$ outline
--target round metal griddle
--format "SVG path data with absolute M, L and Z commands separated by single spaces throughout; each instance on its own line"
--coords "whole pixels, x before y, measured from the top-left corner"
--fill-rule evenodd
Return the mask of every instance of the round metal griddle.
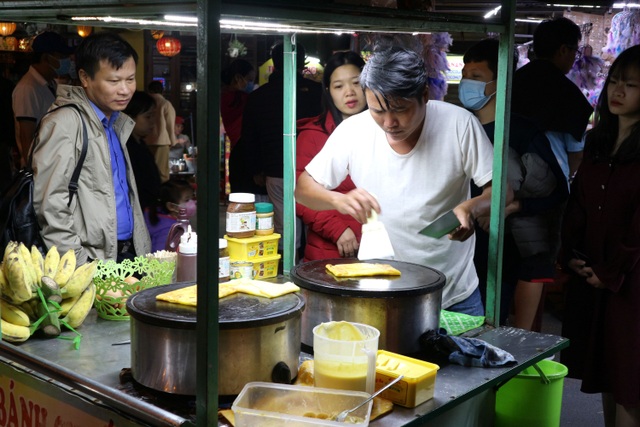
M 240 293 L 235 293 L 219 300 L 219 329 L 233 329 L 258 327 L 284 321 L 297 315 L 304 309 L 304 300 L 298 293 L 292 293 L 274 298 L 259 297 Z M 135 294 L 127 300 L 127 311 L 134 318 L 147 324 L 170 328 L 195 329 L 196 325 L 196 307 L 156 300 L 157 295 L 194 285 L 194 283 L 185 282 L 160 286 L 143 290 Z
M 379 259 L 366 260 L 367 263 L 377 263 L 388 264 L 397 269 L 401 272 L 401 276 L 366 276 L 354 278 L 339 278 L 334 276 L 326 270 L 326 264 L 348 264 L 364 262 L 354 258 L 339 258 L 335 259 L 315 260 L 295 266 L 291 272 L 291 277 L 294 283 L 305 289 L 328 294 L 364 297 L 404 297 L 431 293 L 444 287 L 446 280 L 445 275 L 434 269 L 421 265 L 393 260 Z

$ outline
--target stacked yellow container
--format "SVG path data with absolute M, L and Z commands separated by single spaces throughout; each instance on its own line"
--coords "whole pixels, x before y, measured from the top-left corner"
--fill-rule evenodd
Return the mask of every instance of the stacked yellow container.
M 269 203 L 255 203 L 255 195 L 248 193 L 233 193 L 229 195 L 230 204 L 227 209 L 226 234 L 223 238 L 227 239 L 230 262 L 230 279 L 246 278 L 263 279 L 277 276 L 279 260 L 278 248 L 279 234 L 273 232 L 273 205 Z

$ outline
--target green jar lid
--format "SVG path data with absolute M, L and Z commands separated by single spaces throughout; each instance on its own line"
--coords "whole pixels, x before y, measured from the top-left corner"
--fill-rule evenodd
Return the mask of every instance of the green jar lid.
M 255 203 L 256 211 L 256 213 L 268 213 L 273 211 L 273 205 L 272 203 L 264 202 L 257 202 L 259 203 Z

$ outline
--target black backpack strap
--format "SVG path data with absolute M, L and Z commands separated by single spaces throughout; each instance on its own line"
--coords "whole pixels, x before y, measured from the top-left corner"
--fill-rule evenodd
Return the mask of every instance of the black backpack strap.
M 82 123 L 83 131 L 83 144 L 79 160 L 75 168 L 68 186 L 69 192 L 69 200 L 67 205 L 68 207 L 71 205 L 74 195 L 77 194 L 79 177 L 86 157 L 88 146 L 88 135 L 85 121 L 83 119 L 79 109 L 76 105 L 72 104 L 67 105 L 74 107 L 78 111 L 80 115 L 80 119 Z
M 49 114 L 62 108 L 66 108 L 68 107 L 73 108 L 78 112 L 82 125 L 83 143 L 80 157 L 72 175 L 71 179 L 68 186 L 69 194 L 69 200 L 67 206 L 71 205 L 74 195 L 77 194 L 79 178 L 83 164 L 85 160 L 88 147 L 88 135 L 85 121 L 84 120 L 80 108 L 75 104 L 65 104 L 60 106 L 59 106 L 54 109 L 47 112 Z M 30 150 L 29 159 L 26 168 L 31 172 L 32 157 L 37 137 L 34 137 Z M 37 136 L 42 119 L 41 120 L 36 128 L 35 135 Z

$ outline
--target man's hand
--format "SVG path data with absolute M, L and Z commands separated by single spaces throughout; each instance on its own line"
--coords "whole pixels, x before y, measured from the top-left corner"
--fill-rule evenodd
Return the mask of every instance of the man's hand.
M 449 235 L 450 240 L 464 241 L 468 239 L 473 234 L 475 229 L 474 224 L 474 219 L 469 204 L 462 203 L 452 210 L 456 216 L 461 225 L 457 228 L 451 233 Z
M 349 215 L 353 217 L 362 224 L 366 223 L 371 211 L 374 210 L 378 213 L 380 213 L 380 207 L 375 197 L 373 196 L 365 190 L 357 188 L 345 194 L 335 193 L 337 197 L 334 199 L 334 207 L 341 213 Z
M 356 257 L 359 246 L 355 233 L 348 227 L 342 234 L 336 243 L 341 257 Z

